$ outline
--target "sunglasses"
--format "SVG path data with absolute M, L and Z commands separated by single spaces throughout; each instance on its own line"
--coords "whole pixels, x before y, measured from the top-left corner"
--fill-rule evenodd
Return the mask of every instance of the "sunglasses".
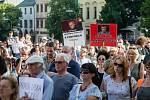
M 128 48 L 131 49 L 135 50 L 137 48 L 132 47 Z
M 88 71 L 82 71 L 79 73 L 84 74 L 88 74 L 90 72 Z
M 122 64 L 114 63 L 114 65 L 120 67 L 124 67 L 124 65 Z
M 54 61 L 54 64 L 61 64 L 66 61 Z
M 100 60 L 104 61 L 106 59 L 102 58 L 97 59 Z

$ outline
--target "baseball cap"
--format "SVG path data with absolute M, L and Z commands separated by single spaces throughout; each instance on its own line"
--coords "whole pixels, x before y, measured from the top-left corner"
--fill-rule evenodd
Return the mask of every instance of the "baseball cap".
M 33 55 L 31 56 L 27 59 L 25 63 L 27 64 L 38 63 L 36 62 L 40 63 L 44 63 L 44 61 L 42 57 L 37 55 Z

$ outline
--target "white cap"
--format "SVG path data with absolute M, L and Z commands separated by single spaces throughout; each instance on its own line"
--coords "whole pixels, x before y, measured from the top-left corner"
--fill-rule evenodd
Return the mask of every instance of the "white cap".
M 43 65 L 44 61 L 43 58 L 41 56 L 35 55 L 30 56 L 28 59 L 27 59 L 25 63 L 28 64 L 37 63 L 35 62 L 42 63 Z

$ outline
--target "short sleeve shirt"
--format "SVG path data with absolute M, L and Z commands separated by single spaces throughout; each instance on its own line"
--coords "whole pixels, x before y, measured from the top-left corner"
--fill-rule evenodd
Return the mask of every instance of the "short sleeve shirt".
M 100 100 L 101 100 L 102 96 L 100 91 L 98 87 L 96 85 L 92 84 L 89 86 L 91 87 L 89 87 L 84 91 L 81 92 L 81 90 L 80 92 L 78 86 L 80 86 L 78 83 L 77 86 L 76 84 L 70 92 L 69 100 L 87 100 L 87 97 L 92 96 L 98 97 L 99 99 Z M 79 93 L 77 96 L 78 91 Z

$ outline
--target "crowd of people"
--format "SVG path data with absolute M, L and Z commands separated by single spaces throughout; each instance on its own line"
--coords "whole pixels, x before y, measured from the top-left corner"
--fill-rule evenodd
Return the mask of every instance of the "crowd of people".
M 18 82 L 20 77 L 28 77 L 39 78 L 44 80 L 43 89 L 43 95 L 42 100 L 149 100 L 150 94 L 150 39 L 146 37 L 142 36 L 137 39 L 135 44 L 130 44 L 127 40 L 119 39 L 117 41 L 117 47 L 106 47 L 108 46 L 101 47 L 97 47 L 91 46 L 87 44 L 86 46 L 74 47 L 63 46 L 58 40 L 51 41 L 47 41 L 47 39 L 41 43 L 32 43 L 30 35 L 27 35 L 24 37 L 19 38 L 18 36 L 13 37 L 13 32 L 10 32 L 8 38 L 0 42 L 0 100 L 33 100 L 29 95 L 19 96 L 19 89 L 20 87 Z

